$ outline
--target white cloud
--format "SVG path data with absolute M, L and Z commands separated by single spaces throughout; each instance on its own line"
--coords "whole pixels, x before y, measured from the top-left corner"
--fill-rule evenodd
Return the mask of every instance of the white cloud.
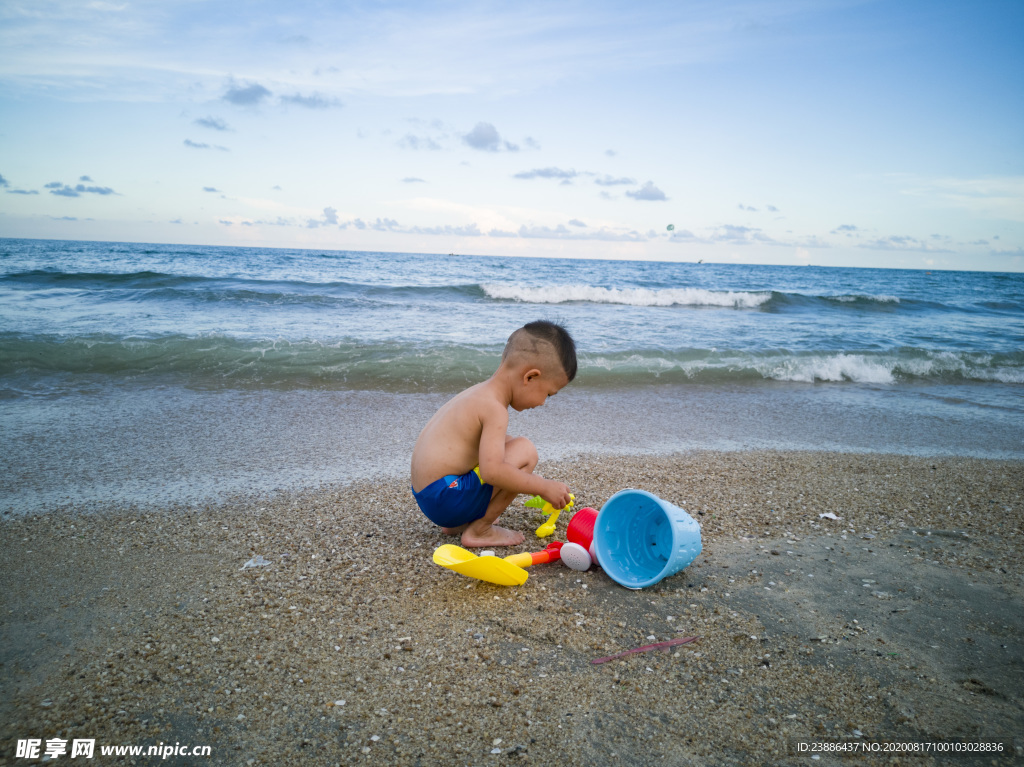
M 698 237 L 691 231 L 684 229 L 677 229 L 671 233 L 668 239 L 670 242 L 687 243 L 706 243 L 710 241 L 703 238 Z
M 628 177 L 614 177 L 606 174 L 595 179 L 595 183 L 602 186 L 631 185 L 636 183 L 635 179 Z
M 203 142 L 195 142 L 189 139 L 185 139 L 183 142 L 184 146 L 196 149 L 213 149 L 221 151 L 229 151 L 226 147 L 218 145 L 213 145 Z
M 316 93 L 305 95 L 298 93 L 288 95 L 282 95 L 279 100 L 282 104 L 291 105 L 295 105 L 311 109 L 325 109 L 341 107 L 342 103 L 338 98 L 326 97 Z
M 1024 248 L 1020 247 L 1013 249 L 991 249 L 991 255 L 998 257 L 1010 257 L 1020 260 L 1024 255 Z
M 628 190 L 624 193 L 633 199 L 645 201 L 665 201 L 668 199 L 664 192 L 654 185 L 652 181 L 647 181 L 639 190 L 633 191 Z
M 562 169 L 555 167 L 548 167 L 525 171 L 514 174 L 513 178 L 524 179 L 532 179 L 536 178 L 551 179 L 572 179 L 579 175 L 574 169 Z
M 256 82 L 245 86 L 239 85 L 232 83 L 222 97 L 222 99 L 227 102 L 239 106 L 255 106 L 271 96 L 271 91 Z
M 685 244 L 724 245 L 732 246 L 741 245 L 754 245 L 797 248 L 805 251 L 809 248 L 829 248 L 830 244 L 815 236 L 792 239 L 779 239 L 766 234 L 761 228 L 725 224 L 708 229 L 706 234 L 699 235 L 689 230 L 676 230 L 668 238 L 669 242 Z
M 533 239 L 588 240 L 596 240 L 612 242 L 642 242 L 648 240 L 646 236 L 634 230 L 615 230 L 607 228 L 595 229 L 588 229 L 588 231 L 572 231 L 562 223 L 554 227 L 544 226 L 530 226 L 522 225 L 515 233 L 518 237 Z M 492 231 L 490 236 L 510 236 L 507 232 L 496 233 Z
M 498 151 L 500 144 L 500 137 L 497 130 L 493 124 L 484 122 L 480 122 L 467 134 L 462 137 L 465 143 L 475 149 L 486 151 Z
M 116 195 L 117 194 L 111 187 L 89 186 L 80 183 L 73 187 L 59 182 L 52 182 L 45 185 L 45 188 L 50 189 L 50 194 L 67 197 L 79 197 L 83 194 L 94 194 L 102 196 Z
M 398 143 L 399 146 L 414 150 L 438 150 L 442 149 L 442 145 L 434 139 L 428 136 L 417 136 L 411 133 L 405 135 Z
M 416 226 L 403 229 L 400 231 L 410 234 L 443 235 L 448 236 L 463 236 L 478 237 L 483 235 L 476 223 L 467 225 L 461 226 L 448 225 L 428 227 Z
M 911 236 L 888 236 L 879 238 L 866 242 L 860 243 L 858 247 L 875 250 L 904 251 L 939 253 L 954 253 L 955 251 L 948 249 L 935 247 L 927 242 Z
M 227 124 L 223 119 L 207 116 L 208 117 L 198 118 L 193 121 L 196 125 L 219 131 L 228 131 L 229 129 Z
M 710 239 L 713 242 L 721 242 L 733 244 L 748 244 L 754 242 L 760 242 L 765 243 L 771 241 L 771 238 L 763 234 L 762 229 L 743 226 L 729 225 L 723 225 L 716 228 Z
M 311 229 L 331 225 L 339 225 L 343 228 L 346 228 L 346 224 L 339 224 L 338 211 L 332 207 L 324 207 L 320 218 L 311 218 L 306 221 L 305 226 Z M 283 220 L 279 218 L 279 221 Z

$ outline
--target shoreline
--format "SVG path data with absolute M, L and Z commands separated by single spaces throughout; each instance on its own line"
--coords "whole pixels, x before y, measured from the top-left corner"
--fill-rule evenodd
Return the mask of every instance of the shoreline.
M 536 566 L 523 586 L 503 588 L 467 579 L 431 563 L 432 549 L 451 541 L 419 514 L 403 479 L 391 478 L 144 510 L 110 504 L 84 514 L 66 509 L 0 519 L 0 545 L 7 554 L 0 580 L 3 643 L 0 764 L 31 763 L 13 758 L 17 738 L 95 738 L 97 743 L 212 745 L 212 764 L 453 764 L 490 764 L 499 753 L 525 763 L 654 765 L 801 763 L 807 758 L 786 755 L 789 739 L 858 738 L 909 740 L 1019 738 L 1024 717 L 1024 460 L 791 451 L 701 452 L 662 456 L 592 455 L 542 463 L 539 472 L 567 480 L 581 505 L 597 507 L 622 487 L 643 488 L 688 510 L 701 524 L 705 552 L 689 568 L 642 592 L 623 590 L 596 568 L 581 574 L 559 565 Z M 700 636 L 691 644 L 591 666 L 593 658 L 681 636 Z M 532 531 L 538 517 L 517 503 L 502 518 L 509 527 Z M 240 569 L 256 554 L 274 563 L 267 567 Z M 532 535 L 515 552 L 544 548 Z M 564 541 L 565 517 L 554 537 Z M 988 764 L 965 756 L 958 764 Z
M 152 389 L 125 387 L 102 388 L 67 397 L 25 397 L 5 400 L 0 422 L 8 447 L 0 457 L 0 514 L 17 514 L 70 504 L 164 506 L 224 501 L 237 492 L 300 491 L 308 486 L 337 485 L 383 476 L 404 477 L 418 430 L 452 394 L 329 390 L 196 391 L 180 386 Z M 531 438 L 545 460 L 565 460 L 587 455 L 652 457 L 709 450 L 728 452 L 772 450 L 1024 459 L 1024 415 L 1018 386 L 894 386 L 764 383 L 748 386 L 666 385 L 619 389 L 574 388 L 537 411 L 511 414 L 510 433 Z

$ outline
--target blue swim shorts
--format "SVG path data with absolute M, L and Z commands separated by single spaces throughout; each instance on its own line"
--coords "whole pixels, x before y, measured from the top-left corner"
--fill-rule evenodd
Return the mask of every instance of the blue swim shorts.
M 483 482 L 478 467 L 462 476 L 448 475 L 433 482 L 417 492 L 413 489 L 413 494 L 421 510 L 434 524 L 445 527 L 455 527 L 472 522 L 483 517 L 490 502 L 494 487 Z

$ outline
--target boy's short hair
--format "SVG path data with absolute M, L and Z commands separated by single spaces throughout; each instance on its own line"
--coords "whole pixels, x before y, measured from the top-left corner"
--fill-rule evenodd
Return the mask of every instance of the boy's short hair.
M 561 364 L 563 370 L 570 382 L 574 379 L 577 371 L 577 363 L 575 343 L 568 331 L 562 326 L 556 323 L 545 320 L 537 320 L 526 324 L 511 335 L 502 355 L 503 359 L 508 356 L 518 338 L 524 334 L 538 340 L 544 341 L 552 345 L 555 355 Z

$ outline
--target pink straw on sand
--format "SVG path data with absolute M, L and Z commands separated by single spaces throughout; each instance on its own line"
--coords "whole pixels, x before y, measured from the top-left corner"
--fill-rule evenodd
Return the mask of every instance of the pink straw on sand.
M 601 664 L 627 655 L 645 652 L 656 649 L 667 648 L 673 646 L 694 642 L 700 638 L 699 636 L 692 636 L 673 639 L 628 650 L 623 651 L 607 657 L 592 660 L 591 664 Z

